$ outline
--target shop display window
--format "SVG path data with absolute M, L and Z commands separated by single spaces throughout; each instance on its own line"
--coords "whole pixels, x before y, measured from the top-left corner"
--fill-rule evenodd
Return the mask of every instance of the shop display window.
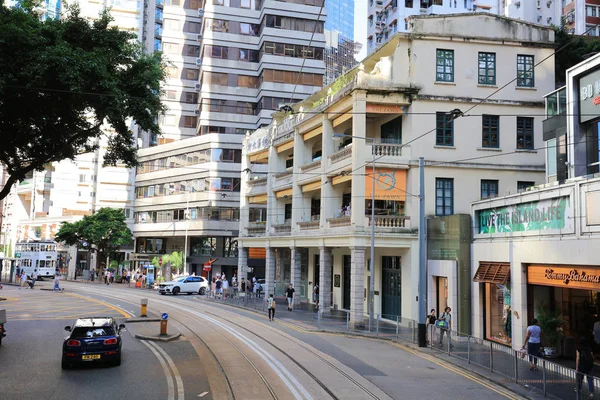
M 506 344 L 512 344 L 512 328 L 511 296 L 510 281 L 505 284 L 486 284 L 487 304 L 487 324 L 486 335 L 487 339 Z

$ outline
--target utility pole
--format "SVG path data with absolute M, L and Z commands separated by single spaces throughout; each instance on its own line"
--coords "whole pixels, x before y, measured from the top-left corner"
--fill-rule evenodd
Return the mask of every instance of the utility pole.
M 420 180 L 419 189 L 419 226 L 418 231 L 419 253 L 419 272 L 418 295 L 417 299 L 418 303 L 418 343 L 419 347 L 426 347 L 426 325 L 427 305 L 426 301 L 427 279 L 427 258 L 426 235 L 426 225 L 424 201 L 425 197 L 424 158 L 420 156 L 419 161 Z

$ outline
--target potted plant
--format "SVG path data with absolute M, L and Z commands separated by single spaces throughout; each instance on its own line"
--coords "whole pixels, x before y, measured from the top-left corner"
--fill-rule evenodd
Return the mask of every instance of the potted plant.
M 536 312 L 536 316 L 539 325 L 542 331 L 542 343 L 544 346 L 544 355 L 549 358 L 554 358 L 560 356 L 560 347 L 563 334 L 563 327 L 564 321 L 558 317 L 562 314 L 557 310 L 552 310 L 545 304 L 540 306 Z
M 122 283 L 123 279 L 124 278 L 120 275 L 116 275 L 115 278 L 115 283 Z

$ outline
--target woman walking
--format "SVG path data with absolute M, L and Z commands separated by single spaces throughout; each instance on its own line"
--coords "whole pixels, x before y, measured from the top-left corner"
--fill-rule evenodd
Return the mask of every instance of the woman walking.
M 587 379 L 589 393 L 588 395 L 588 399 L 594 399 L 594 379 L 592 375 L 592 370 L 594 366 L 594 357 L 591 346 L 586 338 L 582 337 L 579 341 L 579 345 L 576 352 L 577 387 L 576 391 L 580 394 L 584 375 L 585 375 Z
M 522 350 L 527 346 L 527 351 L 529 355 L 530 370 L 537 370 L 538 357 L 540 351 L 542 336 L 543 333 L 541 329 L 538 325 L 538 320 L 534 318 L 531 322 L 530 326 L 528 326 L 526 335 Z

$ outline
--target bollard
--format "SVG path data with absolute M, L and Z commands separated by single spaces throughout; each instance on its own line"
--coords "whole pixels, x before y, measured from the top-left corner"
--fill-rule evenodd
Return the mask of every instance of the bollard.
M 160 335 L 162 336 L 166 336 L 167 334 L 168 320 L 161 320 L 160 323 Z
M 141 300 L 141 313 L 140 317 L 147 317 L 147 309 L 148 299 L 144 298 L 142 299 Z

